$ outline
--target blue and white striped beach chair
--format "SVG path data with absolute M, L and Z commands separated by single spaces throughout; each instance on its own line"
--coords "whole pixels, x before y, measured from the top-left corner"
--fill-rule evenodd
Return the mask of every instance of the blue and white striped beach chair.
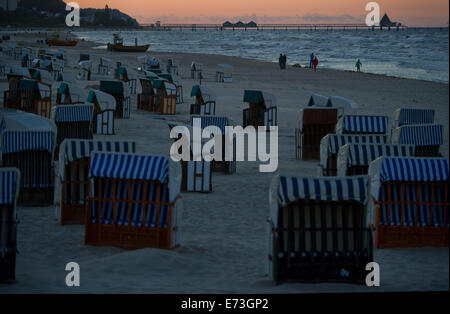
M 222 161 L 213 160 L 213 170 L 216 171 L 216 170 L 224 172 L 228 174 L 232 174 L 236 172 L 236 145 L 235 138 L 231 138 L 227 137 L 226 132 L 226 126 L 233 126 L 232 121 L 228 117 L 218 116 L 208 116 L 192 115 L 190 124 L 191 128 L 199 128 L 201 132 L 208 127 L 217 127 L 220 131 L 222 135 L 221 139 L 222 143 Z M 233 147 L 233 156 L 232 161 L 226 161 L 226 148 L 228 143 L 232 143 Z
M 404 125 L 393 130 L 392 133 L 392 143 L 398 144 L 411 145 L 415 145 L 415 156 L 432 157 L 439 157 L 441 156 L 439 152 L 440 147 L 443 143 L 443 126 L 436 124 L 422 124 L 420 125 Z
M 406 145 L 384 144 L 346 144 L 339 149 L 337 163 L 337 176 L 343 176 L 366 175 L 368 172 L 369 163 L 382 156 L 393 157 L 414 157 L 414 146 Z
M 53 204 L 54 184 L 53 157 L 56 141 L 56 136 L 57 130 L 53 121 L 40 116 L 20 111 L 4 109 L 0 111 L 0 129 L 1 165 L 4 167 L 14 167 L 19 169 L 21 173 L 21 190 L 19 198 L 19 204 L 35 206 Z
M 73 105 L 63 105 L 54 107 L 52 111 L 52 119 L 54 120 L 58 130 L 56 143 L 57 147 L 55 156 L 58 157 L 58 148 L 64 139 L 68 138 L 89 139 L 93 137 L 92 127 L 92 123 L 94 108 L 93 104 L 77 104 Z
M 182 205 L 180 192 L 181 180 L 181 171 L 180 164 L 172 161 L 169 157 L 116 153 L 92 153 L 89 176 L 91 183 L 91 190 L 89 215 L 86 225 L 86 233 L 85 243 L 95 245 L 110 245 L 132 249 L 150 247 L 172 249 L 180 245 Z
M 432 109 L 422 109 L 404 108 L 400 108 L 395 111 L 394 115 L 393 128 L 396 128 L 405 125 L 429 124 L 433 124 L 434 122 L 435 111 Z
M 449 199 L 448 195 L 449 179 L 449 160 L 438 158 L 410 158 L 380 157 L 371 163 L 369 169 L 371 197 L 373 201 L 370 215 L 375 227 L 375 245 L 379 248 L 432 246 L 448 246 L 449 242 L 448 232 L 449 226 Z
M 363 283 L 366 276 L 365 265 L 373 261 L 372 238 L 367 219 L 365 207 L 369 200 L 368 181 L 368 176 L 342 177 L 290 177 L 277 175 L 272 179 L 269 196 L 270 214 L 268 221 L 268 256 L 267 271 L 271 279 L 278 283 L 285 281 L 304 281 L 309 282 L 332 281 Z
M 89 195 L 89 182 L 88 177 L 90 161 L 90 156 L 92 152 L 136 153 L 136 142 L 107 141 L 74 139 L 65 139 L 60 146 L 59 159 L 59 171 L 58 171 L 61 194 L 59 212 L 56 216 L 62 225 L 69 224 L 85 224 L 85 214 L 87 207 L 87 199 Z
M 0 168 L 0 284 L 11 280 L 15 280 L 15 270 L 17 246 L 17 230 L 16 203 L 20 189 L 20 171 L 16 168 Z
M 336 133 L 339 134 L 386 134 L 388 126 L 388 116 L 372 116 L 350 115 L 345 115 L 339 119 L 336 125 Z
M 388 137 L 385 135 L 363 134 L 364 135 L 342 134 L 329 134 L 322 138 L 320 145 L 320 165 L 319 163 L 320 170 L 320 174 L 326 176 L 337 176 L 337 156 L 340 147 L 350 143 L 359 144 L 376 144 L 374 145 L 386 144 L 388 141 Z

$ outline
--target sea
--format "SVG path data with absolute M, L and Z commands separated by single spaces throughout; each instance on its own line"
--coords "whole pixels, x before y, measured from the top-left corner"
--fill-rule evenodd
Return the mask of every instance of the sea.
M 151 44 L 149 52 L 184 52 L 225 55 L 272 62 L 278 62 L 279 53 L 287 54 L 288 65 L 299 64 L 303 66 L 308 66 L 311 52 L 318 57 L 320 67 L 342 70 L 355 70 L 355 64 L 358 58 L 362 63 L 362 71 L 370 73 L 447 83 L 449 82 L 449 28 L 408 28 L 404 30 L 370 30 L 366 29 L 354 30 L 257 30 L 198 30 L 144 31 L 123 31 L 119 30 L 74 32 L 78 37 L 104 45 L 108 42 L 112 42 L 113 34 L 117 32 L 124 38 L 124 44 L 134 45 L 134 41 L 137 37 L 139 44 Z

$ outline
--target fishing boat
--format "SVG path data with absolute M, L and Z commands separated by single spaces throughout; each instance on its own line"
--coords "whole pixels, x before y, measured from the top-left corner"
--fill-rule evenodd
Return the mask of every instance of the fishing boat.
M 53 46 L 76 46 L 78 42 L 78 40 L 69 40 L 51 39 L 47 39 L 46 42 L 48 45 Z
M 127 46 L 123 45 L 123 40 L 118 34 L 114 34 L 113 43 L 114 44 L 108 43 L 107 47 L 109 51 L 128 52 L 146 52 L 150 46 L 149 44 L 147 45 L 137 45 L 137 39 L 135 46 Z

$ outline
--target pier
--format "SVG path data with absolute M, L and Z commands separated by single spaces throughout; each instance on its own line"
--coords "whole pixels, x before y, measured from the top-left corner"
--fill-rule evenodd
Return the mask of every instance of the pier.
M 197 31 L 198 30 L 215 30 L 219 31 L 228 30 L 245 30 L 243 31 L 252 30 L 260 31 L 267 30 L 312 30 L 326 30 L 324 31 L 340 30 L 403 30 L 407 27 L 402 25 L 394 26 L 374 26 L 370 27 L 365 24 L 259 24 L 255 26 L 228 26 L 221 24 L 156 24 L 141 24 L 141 27 L 150 30 L 160 31 L 185 30 Z

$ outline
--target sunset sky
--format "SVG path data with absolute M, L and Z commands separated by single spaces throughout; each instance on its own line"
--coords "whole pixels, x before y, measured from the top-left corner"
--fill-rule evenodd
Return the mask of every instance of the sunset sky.
M 110 8 L 116 8 L 132 16 L 142 23 L 153 23 L 158 20 L 164 23 L 221 23 L 227 20 L 234 22 L 241 20 L 246 23 L 252 20 L 259 23 L 326 23 L 330 22 L 347 23 L 364 23 L 366 13 L 365 7 L 369 0 L 278 0 L 274 1 L 260 0 L 175 0 L 165 1 L 143 0 L 74 0 L 83 8 L 103 8 L 107 3 Z M 382 16 L 386 11 L 392 20 L 408 26 L 448 26 L 449 20 L 449 0 L 378 0 Z

